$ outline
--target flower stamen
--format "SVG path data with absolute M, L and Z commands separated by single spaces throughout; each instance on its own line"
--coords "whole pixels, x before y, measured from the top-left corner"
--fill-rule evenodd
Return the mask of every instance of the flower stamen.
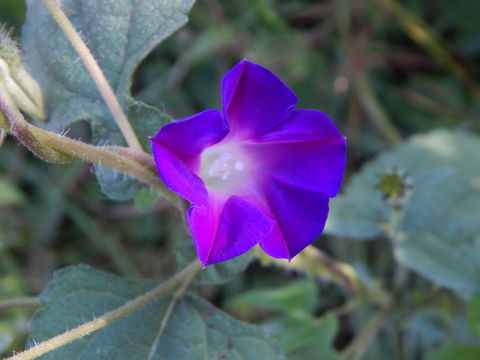
M 209 148 L 202 154 L 201 161 L 201 168 L 200 175 L 208 188 L 227 193 L 242 184 L 242 179 L 244 178 L 246 165 L 244 157 L 238 149 L 223 145 L 223 146 Z

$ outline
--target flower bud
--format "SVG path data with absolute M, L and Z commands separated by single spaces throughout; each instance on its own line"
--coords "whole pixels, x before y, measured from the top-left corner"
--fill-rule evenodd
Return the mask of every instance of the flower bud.
M 383 199 L 392 204 L 394 208 L 399 209 L 403 208 L 407 199 L 410 195 L 412 191 L 413 187 L 413 183 L 411 179 L 405 171 L 399 170 L 395 167 L 391 169 L 386 171 L 379 176 L 379 180 L 376 186 L 377 189 L 382 193 Z
M 6 31 L 4 27 L 0 27 L 0 82 L 14 101 L 18 108 L 33 118 L 40 121 L 45 121 L 45 116 L 42 92 L 37 82 L 25 68 L 21 60 L 21 53 L 15 40 L 10 37 L 9 31 Z

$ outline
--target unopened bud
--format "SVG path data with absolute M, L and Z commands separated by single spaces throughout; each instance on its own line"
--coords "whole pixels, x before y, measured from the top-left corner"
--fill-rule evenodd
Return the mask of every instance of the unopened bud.
M 41 90 L 37 82 L 25 68 L 21 60 L 21 53 L 18 47 L 17 42 L 10 37 L 10 33 L 0 26 L 0 81 L 19 109 L 26 113 L 33 118 L 40 121 L 45 121 L 45 116 L 43 98 Z
M 384 199 L 393 205 L 396 209 L 400 209 L 404 207 L 406 201 L 410 195 L 412 191 L 413 187 L 413 183 L 411 179 L 405 171 L 399 170 L 397 168 L 393 168 L 386 171 L 382 174 L 380 174 L 378 184 L 377 182 L 376 188 L 381 192 Z

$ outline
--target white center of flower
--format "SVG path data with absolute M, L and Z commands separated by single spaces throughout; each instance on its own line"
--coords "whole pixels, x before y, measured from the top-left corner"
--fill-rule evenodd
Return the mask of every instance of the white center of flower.
M 202 153 L 201 160 L 201 166 L 200 175 L 208 188 L 222 192 L 232 192 L 237 185 L 241 184 L 243 177 L 244 179 L 246 166 L 245 160 L 240 151 L 232 146 L 224 145 L 218 145 L 207 149 Z

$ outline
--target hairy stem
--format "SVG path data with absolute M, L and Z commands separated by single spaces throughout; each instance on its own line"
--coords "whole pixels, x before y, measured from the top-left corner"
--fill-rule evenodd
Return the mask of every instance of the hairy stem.
M 178 206 L 177 197 L 167 189 L 158 176 L 151 156 L 133 149 L 113 146 L 93 146 L 37 127 L 27 122 L 14 104 L 8 94 L 0 83 L 0 111 L 8 121 L 8 125 L 5 129 L 11 133 L 30 150 L 45 161 L 56 163 L 66 163 L 76 161 L 83 161 L 101 165 L 133 177 L 157 189 L 173 204 Z
M 133 129 L 130 124 L 104 74 L 85 43 L 55 0 L 43 0 L 43 2 L 50 12 L 53 17 L 80 57 L 90 74 L 106 103 L 116 122 L 129 146 L 134 149 L 140 151 L 144 151 Z
M 141 308 L 157 298 L 166 294 L 181 284 L 182 289 L 185 283 L 190 283 L 191 279 L 201 270 L 201 266 L 197 259 L 167 281 L 147 292 L 129 301 L 121 307 L 107 313 L 100 317 L 65 332 L 39 344 L 23 352 L 17 354 L 4 360 L 31 360 L 60 347 L 83 337 L 106 326 L 111 323 L 124 317 Z

